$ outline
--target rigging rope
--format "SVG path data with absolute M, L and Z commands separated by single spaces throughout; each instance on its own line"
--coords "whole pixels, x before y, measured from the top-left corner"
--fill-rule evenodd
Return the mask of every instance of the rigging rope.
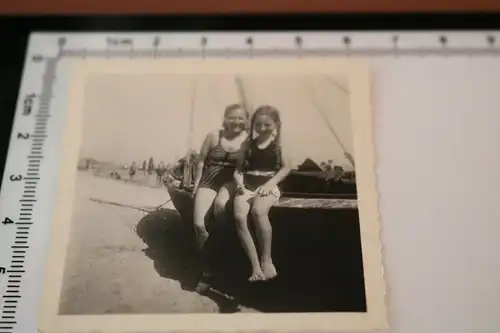
M 322 118 L 327 127 L 333 135 L 341 148 L 343 150 L 344 154 L 349 154 L 347 155 L 352 156 L 346 149 L 336 132 L 332 125 L 329 122 L 321 106 L 315 97 L 311 87 L 308 85 L 307 80 L 302 81 L 304 82 L 305 89 L 310 99 L 311 100 L 318 111 L 318 112 Z M 349 163 L 354 167 L 354 165 L 350 159 L 348 159 Z
M 346 94 L 350 94 L 350 91 L 331 78 L 330 76 L 326 75 L 324 76 L 327 81 L 328 82 L 333 85 L 340 89 L 342 91 L 346 93 Z
M 190 126 L 188 136 L 188 153 L 190 153 L 193 147 L 194 131 L 194 121 L 195 107 L 196 91 L 197 85 L 196 78 L 193 78 L 192 87 L 192 92 L 190 102 L 190 113 L 189 124 Z

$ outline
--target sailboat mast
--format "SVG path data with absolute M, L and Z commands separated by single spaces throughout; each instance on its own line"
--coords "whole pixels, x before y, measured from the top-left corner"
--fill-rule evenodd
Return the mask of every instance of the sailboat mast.
M 237 76 L 236 75 L 235 80 L 235 81 L 238 92 L 240 98 L 240 102 L 245 110 L 249 113 L 251 113 L 252 109 L 247 97 L 248 97 L 245 92 L 245 91 L 241 77 Z
M 190 103 L 190 111 L 189 126 L 190 124 L 188 135 L 188 145 L 187 150 L 184 161 L 183 171 L 182 188 L 189 188 L 193 180 L 192 173 L 192 166 L 191 155 L 193 143 L 194 129 L 194 123 L 195 119 L 194 115 L 195 111 L 196 87 L 196 79 L 193 79 L 192 91 Z

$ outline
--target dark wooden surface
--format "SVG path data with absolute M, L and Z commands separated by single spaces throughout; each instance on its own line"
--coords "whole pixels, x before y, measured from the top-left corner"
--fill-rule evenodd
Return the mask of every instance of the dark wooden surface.
M 86 14 L 109 13 L 136 14 L 141 13 L 171 14 L 176 13 L 213 13 L 217 14 L 226 13 L 294 13 L 317 12 L 433 12 L 469 12 L 500 11 L 500 0 L 351 0 L 186 0 L 182 1 L 174 0 L 146 0 L 134 1 L 112 0 L 22 0 L 14 1 L 2 0 L 0 4 L 0 13 L 31 14 L 49 13 L 56 14 L 86 13 Z

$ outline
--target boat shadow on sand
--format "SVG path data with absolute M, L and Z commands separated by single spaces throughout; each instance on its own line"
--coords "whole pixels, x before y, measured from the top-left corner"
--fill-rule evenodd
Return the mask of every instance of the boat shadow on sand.
M 207 294 L 219 307 L 220 313 L 237 312 L 239 305 L 262 312 L 366 312 L 366 305 L 358 217 L 357 210 L 285 210 L 273 209 L 270 217 L 273 222 L 273 258 L 279 274 L 274 280 L 260 283 L 248 283 L 247 279 L 250 273 L 250 267 L 238 241 L 233 222 L 209 228 L 212 241 L 206 246 L 215 246 L 212 264 L 215 276 L 211 290 Z M 144 252 L 154 263 L 154 267 L 161 277 L 179 281 L 183 289 L 193 291 L 200 271 L 196 253 L 193 230 L 181 218 L 176 210 L 162 209 L 151 213 L 140 220 L 137 226 L 137 233 L 147 246 Z

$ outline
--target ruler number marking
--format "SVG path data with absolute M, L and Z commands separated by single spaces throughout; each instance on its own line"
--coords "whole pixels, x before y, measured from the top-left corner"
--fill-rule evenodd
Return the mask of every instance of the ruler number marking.
M 13 174 L 9 176 L 10 180 L 14 182 L 15 181 L 21 181 L 23 178 L 23 176 L 19 174 L 17 175 L 13 175 Z
M 22 139 L 26 140 L 30 138 L 30 134 L 25 132 L 26 133 L 18 132 L 17 137 L 18 139 Z
M 19 298 L 19 286 L 17 283 L 21 282 L 19 273 L 24 273 L 23 266 L 24 260 L 24 256 L 14 255 L 9 270 L 6 267 L 0 266 L 0 275 L 9 274 L 9 283 L 5 292 L 2 296 L 3 302 L 6 303 L 2 312 L 2 317 L 0 321 L 0 330 L 11 329 L 14 327 L 10 326 L 4 326 L 7 324 L 17 324 L 17 322 L 13 321 L 15 313 L 16 312 L 8 309 L 16 309 L 15 305 L 9 306 L 8 303 L 17 303 L 17 298 Z M 32 116 L 36 96 L 33 92 L 25 95 L 21 111 L 23 116 Z M 15 253 L 25 253 L 25 250 L 14 250 L 17 248 L 28 248 L 28 246 L 18 245 L 16 244 L 26 244 L 27 242 L 28 236 L 22 236 L 16 234 L 14 245 L 11 246 Z M 25 177 L 21 174 L 11 174 L 8 179 L 12 182 L 18 182 L 25 180 L 38 179 L 33 177 Z M 28 140 L 34 137 L 30 132 L 18 131 L 16 137 L 19 140 Z M 5 217 L 1 222 L 3 226 L 13 225 L 17 223 L 9 217 Z M 35 62 L 40 62 L 44 60 L 42 56 L 36 55 L 31 59 Z M 28 224 L 25 222 L 19 222 L 19 224 Z M 27 232 L 22 232 L 23 234 L 27 234 Z M 20 218 L 24 220 L 28 218 Z M 16 278 L 20 280 L 12 280 Z M 11 283 L 16 283 L 15 285 Z
M 36 63 L 38 63 L 42 61 L 44 60 L 42 59 L 44 59 L 42 55 L 38 54 L 36 56 L 35 54 L 32 58 L 32 61 Z
M 6 225 L 8 224 L 12 224 L 15 222 L 10 219 L 11 218 L 5 217 L 5 218 L 2 222 L 2 224 Z
M 1 298 L 3 305 L 0 321 L 0 333 L 6 329 L 9 330 L 13 329 L 13 325 L 18 324 L 14 320 L 18 301 L 21 297 L 21 278 L 25 271 L 24 263 L 26 251 L 29 247 L 28 243 L 29 235 L 28 231 L 32 222 L 23 222 L 31 220 L 33 202 L 36 202 L 35 195 L 27 193 L 35 193 L 36 185 L 39 179 L 39 173 L 40 161 L 43 157 L 41 153 L 45 136 L 48 115 L 38 113 L 35 115 L 35 100 L 38 96 L 32 92 L 24 96 L 24 100 L 21 106 L 22 115 L 28 117 L 35 116 L 36 120 L 34 133 L 21 130 L 15 131 L 17 140 L 33 140 L 29 155 L 27 156 L 28 162 L 28 169 L 27 174 L 23 174 L 13 173 L 9 175 L 10 182 L 25 182 L 24 189 L 20 205 L 21 212 L 21 216 L 18 221 L 11 220 L 11 217 L 4 217 L 0 222 L 3 226 L 16 225 L 17 228 L 13 244 L 10 247 L 13 252 L 11 259 L 10 266 L 0 267 L 0 276 L 4 275 L 8 275 L 8 282 L 7 287 L 2 294 Z M 43 56 L 37 55 L 31 59 L 35 62 L 41 62 L 45 60 Z M 48 103 L 41 100 L 40 109 L 44 110 L 48 108 Z M 49 66 L 49 61 L 46 71 L 53 71 L 54 69 Z M 29 213 L 24 213 L 24 211 L 29 211 Z M 44 74 L 48 77 L 47 73 Z

